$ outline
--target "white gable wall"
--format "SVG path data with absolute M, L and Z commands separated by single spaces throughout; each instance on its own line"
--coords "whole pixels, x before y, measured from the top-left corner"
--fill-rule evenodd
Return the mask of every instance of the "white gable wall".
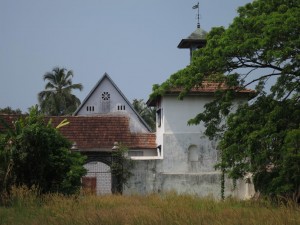
M 104 78 L 99 85 L 98 85 L 84 102 L 80 109 L 76 114 L 82 116 L 82 115 L 91 116 L 101 115 L 105 114 L 124 115 L 129 116 L 130 120 L 130 128 L 132 133 L 139 132 L 143 132 L 141 133 L 149 132 L 148 130 L 138 117 L 131 107 L 107 77 Z
M 129 106 L 107 78 L 105 78 L 98 87 L 97 87 L 78 113 L 78 115 L 86 115 L 103 114 L 111 112 L 121 112 L 128 111 L 130 107 Z M 110 104 L 108 109 L 110 111 L 105 111 L 103 108 L 103 104 L 101 104 L 106 102 Z M 117 108 L 118 104 L 119 106 L 125 106 L 125 110 L 124 111 L 122 107 L 122 110 Z M 94 107 L 94 110 L 89 110 L 89 107 Z

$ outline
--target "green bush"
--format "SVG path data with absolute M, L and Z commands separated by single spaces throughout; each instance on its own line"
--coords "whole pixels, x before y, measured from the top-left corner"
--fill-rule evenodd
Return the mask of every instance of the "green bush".
M 61 135 L 58 129 L 53 127 L 51 122 L 45 123 L 43 116 L 39 114 L 37 108 L 32 108 L 28 116 L 23 118 L 19 118 L 14 124 L 13 128 L 8 128 L 6 132 L 0 136 L 0 189 L 1 193 L 9 193 L 12 186 L 20 186 L 24 185 L 30 188 L 34 186 L 38 188 L 41 193 L 56 192 L 66 194 L 72 194 L 78 191 L 81 185 L 81 178 L 86 172 L 83 166 L 85 162 L 85 158 L 79 154 L 70 151 L 71 143 Z

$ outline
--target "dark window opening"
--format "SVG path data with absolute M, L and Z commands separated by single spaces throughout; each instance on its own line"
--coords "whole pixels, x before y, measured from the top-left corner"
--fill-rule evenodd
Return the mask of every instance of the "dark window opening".
M 160 107 L 156 112 L 157 119 L 156 117 L 158 127 L 162 126 L 161 125 L 162 120 L 161 122 L 162 119 L 162 110 Z
M 94 111 L 94 106 L 87 106 L 86 109 L 88 111 Z
M 125 110 L 125 105 L 117 105 L 117 109 L 118 111 L 123 110 Z
M 158 153 L 159 155 L 157 156 L 161 156 L 161 150 L 162 146 L 160 144 L 158 147 L 157 145 Z

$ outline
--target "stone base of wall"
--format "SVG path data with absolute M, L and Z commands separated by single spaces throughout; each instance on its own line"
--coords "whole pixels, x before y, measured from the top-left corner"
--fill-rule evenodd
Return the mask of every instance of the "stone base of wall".
M 219 200 L 221 196 L 221 186 L 220 181 L 221 177 L 221 173 L 217 171 L 215 172 L 191 173 L 164 173 L 159 171 L 160 167 L 160 163 L 159 160 L 150 160 L 148 161 L 135 161 L 135 167 L 133 171 L 133 175 L 128 183 L 128 187 L 126 187 L 124 193 L 127 194 L 141 194 L 160 193 L 175 192 L 179 194 L 189 194 L 204 197 L 209 196 Z M 225 196 L 230 197 L 228 196 L 236 197 L 240 199 L 246 199 L 254 195 L 254 189 L 252 184 L 248 184 L 243 180 L 238 181 L 234 190 L 232 180 L 227 179 L 225 183 Z

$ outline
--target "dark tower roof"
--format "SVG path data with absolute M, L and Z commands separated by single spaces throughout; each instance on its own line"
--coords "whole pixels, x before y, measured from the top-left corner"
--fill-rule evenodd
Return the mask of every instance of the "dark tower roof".
M 196 27 L 198 28 L 193 32 L 186 38 L 181 40 L 179 44 L 178 43 L 178 48 L 191 48 L 195 49 L 203 47 L 206 43 L 206 38 L 207 32 L 200 28 L 201 27 Z
M 197 27 L 198 28 L 185 39 L 182 39 L 178 45 L 178 48 L 184 49 L 182 48 L 189 49 L 190 49 L 190 63 L 192 60 L 193 51 L 200 48 L 204 47 L 206 44 L 206 38 L 207 32 L 200 28 L 200 24 L 198 22 Z

